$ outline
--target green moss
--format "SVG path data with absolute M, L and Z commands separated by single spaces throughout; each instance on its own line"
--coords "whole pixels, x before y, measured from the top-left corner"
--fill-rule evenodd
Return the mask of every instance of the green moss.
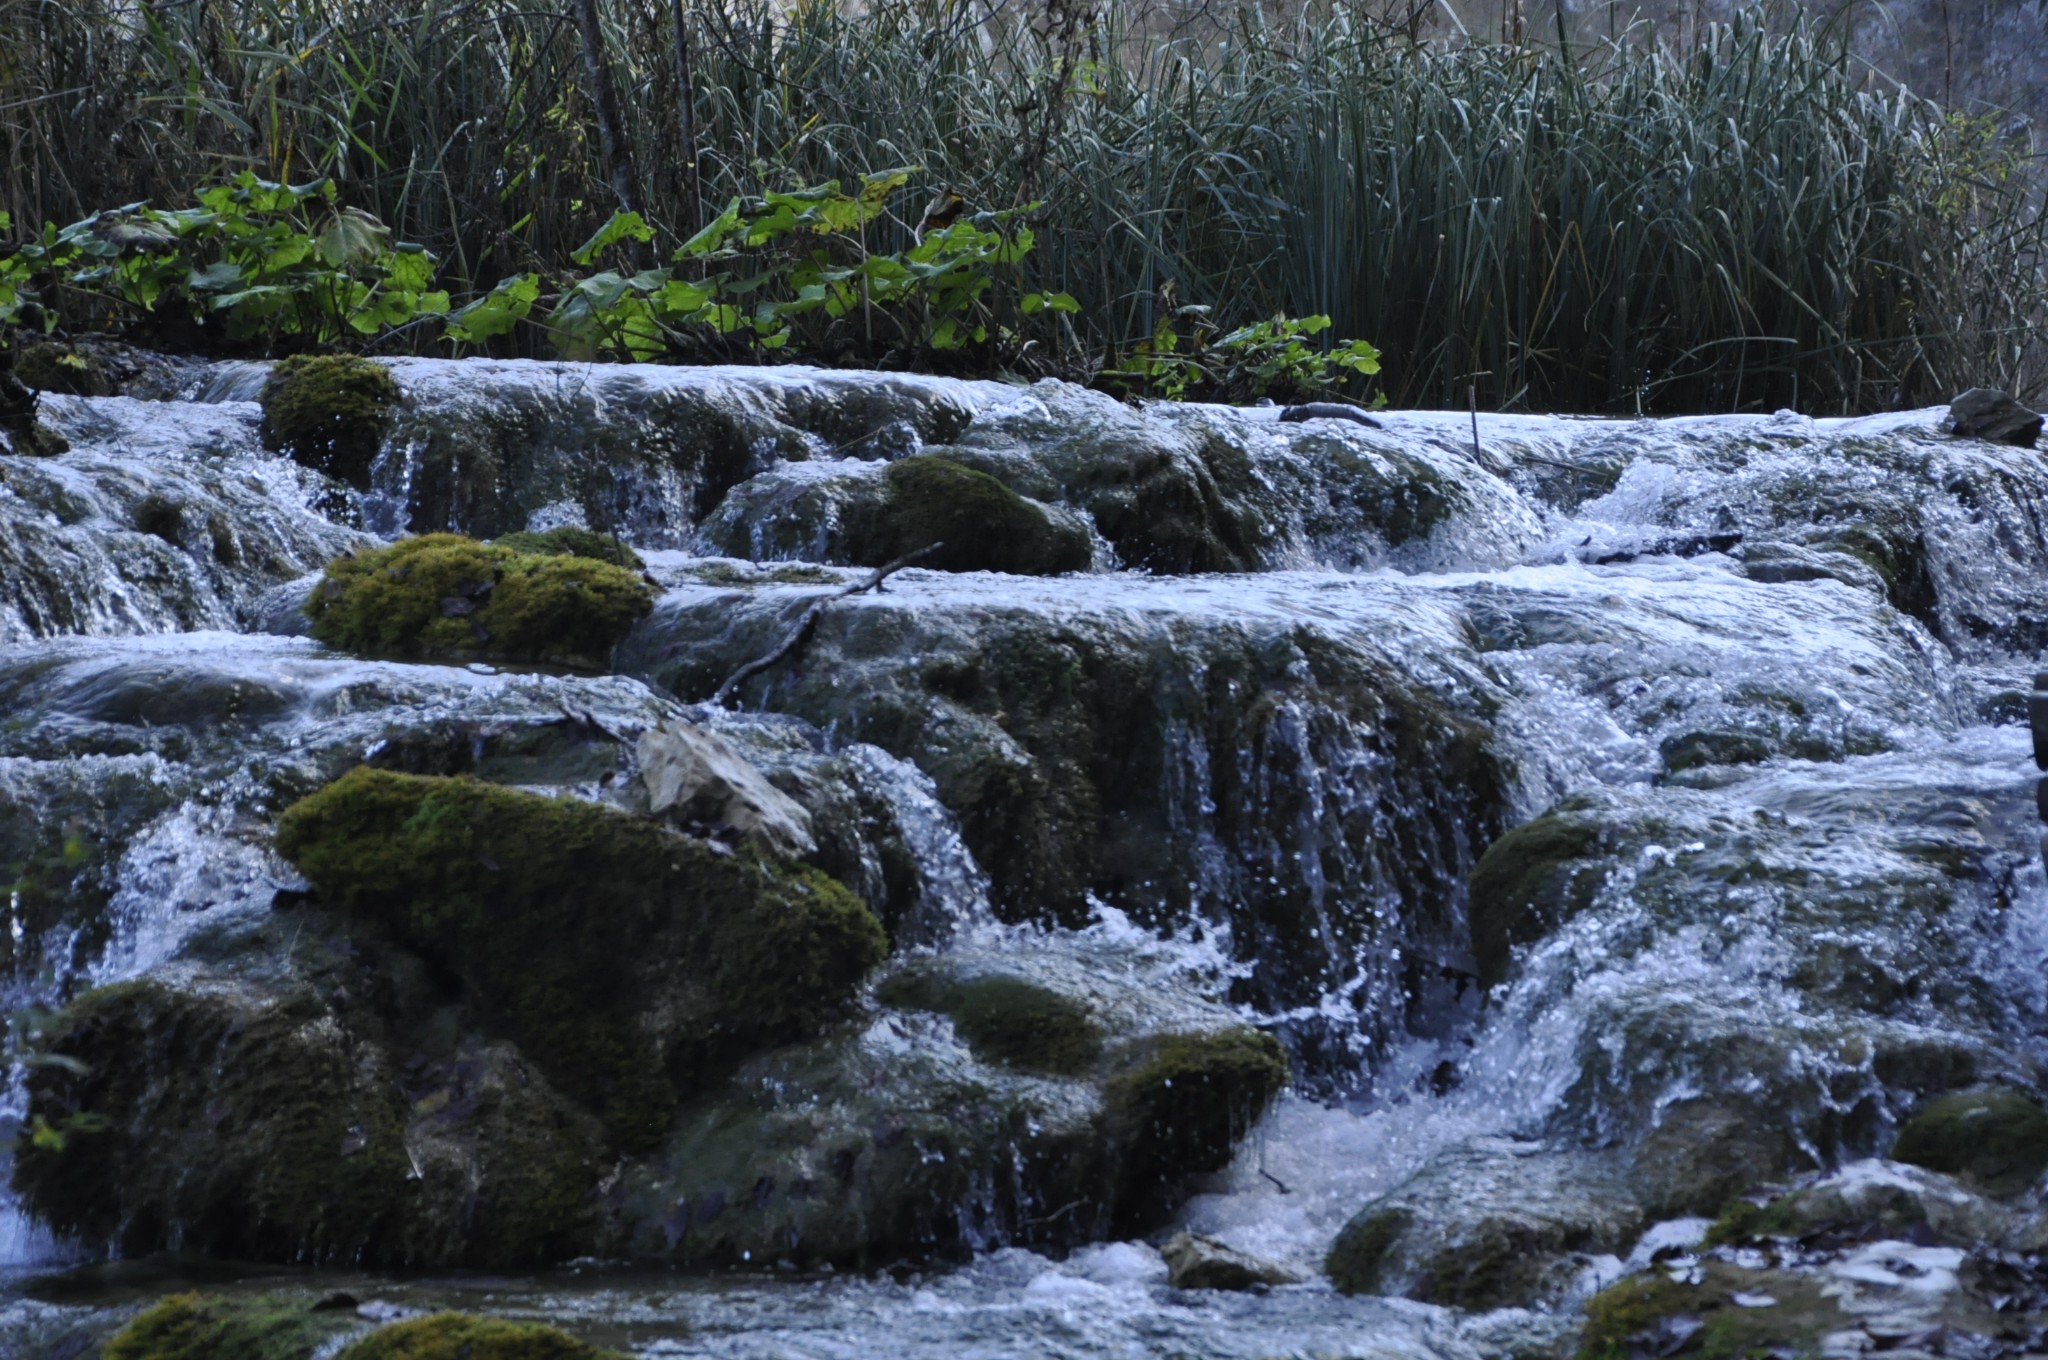
M 1698 1306 L 1699 1290 L 1674 1283 L 1658 1273 L 1627 1278 L 1594 1296 L 1586 1305 L 1586 1322 L 1581 1333 L 1578 1360 L 1630 1360 L 1629 1339 L 1655 1327 L 1662 1319 L 1694 1310 Z
M 1702 1360 L 1762 1360 L 1766 1357 L 1818 1355 L 1821 1337 L 1851 1324 L 1832 1297 L 1821 1293 L 1825 1278 L 1782 1271 L 1752 1271 L 1714 1260 L 1704 1264 L 1704 1279 L 1697 1285 L 1679 1284 L 1656 1272 L 1623 1280 L 1588 1301 L 1577 1360 L 1624 1360 L 1644 1354 L 1669 1353 L 1677 1338 L 1659 1329 L 1668 1318 L 1693 1317 L 1701 1324 L 1681 1352 Z M 1773 1307 L 1748 1308 L 1731 1302 L 1737 1292 L 1761 1293 L 1775 1300 Z
M 261 431 L 265 446 L 356 487 L 367 489 L 371 466 L 388 431 L 402 393 L 387 367 L 370 360 L 345 355 L 300 355 L 274 364 L 261 393 L 263 412 Z
M 499 1032 L 519 1045 L 564 1092 L 589 1103 L 624 1147 L 647 1147 L 665 1131 L 678 1098 L 746 1052 L 813 1035 L 853 996 L 863 976 L 887 954 L 883 929 L 859 899 L 814 870 L 765 858 L 752 849 L 729 854 L 630 815 L 572 800 L 556 800 L 463 778 L 425 778 L 360 768 L 287 810 L 279 824 L 278 847 L 335 906 L 385 922 L 402 940 L 457 975 Z
M 1991 1193 L 2002 1195 L 2017 1193 L 2036 1183 L 2048 1166 L 2048 1112 L 2027 1096 L 2002 1087 L 1943 1095 L 1926 1103 L 1901 1129 L 1891 1157 L 1946 1174 L 1966 1176 Z
M 917 456 L 890 463 L 883 476 L 885 497 L 850 534 L 849 558 L 859 565 L 878 566 L 934 544 L 943 543 L 941 550 L 919 561 L 919 565 L 949 571 L 997 571 L 1027 575 L 1047 575 L 1086 570 L 1092 562 L 1092 545 L 1086 528 L 1075 518 L 1053 514 L 1047 507 L 1017 494 L 991 475 L 939 456 Z
M 958 1034 L 978 1059 L 1024 1071 L 1068 1075 L 1086 1071 L 1102 1053 L 1102 1029 L 1082 1002 L 1024 979 L 1002 975 L 955 979 L 912 968 L 890 978 L 877 989 L 877 1000 L 900 1009 L 931 1010 L 949 1015 Z
M 525 554 L 451 534 L 432 534 L 333 561 L 305 606 L 315 637 L 329 645 L 369 654 L 408 656 L 480 656 L 602 667 L 630 627 L 651 609 L 654 591 L 642 578 L 623 568 L 584 557 Z
M 322 1344 L 350 1328 L 356 1321 L 351 1313 L 315 1312 L 306 1300 L 274 1295 L 232 1298 L 189 1293 L 167 1296 L 139 1314 L 106 1343 L 101 1360 L 310 1360 Z
M 1513 829 L 1490 845 L 1469 876 L 1470 914 L 1474 952 L 1482 985 L 1490 987 L 1505 978 L 1514 946 L 1541 938 L 1588 905 L 1603 876 L 1583 861 L 1599 852 L 1600 834 L 1596 824 L 1553 811 Z
M 1175 1200 L 1186 1177 L 1219 1171 L 1228 1164 L 1237 1142 L 1255 1125 L 1290 1079 L 1284 1051 L 1271 1035 L 1245 1027 L 1208 1033 L 1164 1035 L 1145 1041 L 1125 1054 L 1119 1070 L 1102 1085 L 1107 1126 L 1121 1169 L 1117 1218 L 1125 1226 L 1146 1221 Z
M 1324 1271 L 1340 1292 L 1351 1294 L 1385 1293 L 1383 1282 L 1385 1267 L 1395 1245 L 1412 1224 L 1414 1216 L 1407 1210 L 1397 1207 L 1358 1213 L 1345 1226 L 1325 1256 Z
M 146 979 L 98 989 L 76 1000 L 34 1037 L 39 1049 L 69 1061 L 35 1066 L 28 1075 L 29 1116 L 16 1143 L 13 1182 L 28 1209 L 61 1231 L 138 1252 L 175 1240 L 191 1251 L 260 1259 L 344 1260 L 362 1256 L 394 1226 L 408 1193 L 402 1105 L 393 1089 L 377 1080 L 332 1018 L 313 1005 L 259 1005 L 224 994 L 182 992 Z
M 562 526 L 544 531 L 522 531 L 498 536 L 493 542 L 497 546 L 517 553 L 542 556 L 568 556 L 592 559 L 637 572 L 645 566 L 643 560 L 618 537 L 575 526 Z
M 1773 1199 L 1761 1205 L 1745 1199 L 1739 1199 L 1728 1205 L 1708 1229 L 1704 1241 L 1709 1246 L 1737 1246 L 1760 1240 L 1795 1237 L 1805 1230 L 1805 1224 L 1797 1210 L 1799 1195 L 1795 1193 Z
M 71 345 L 52 340 L 43 340 L 21 346 L 14 357 L 14 372 L 21 382 L 38 391 L 94 397 L 112 395 L 114 387 L 88 354 Z
M 614 1351 L 601 1350 L 549 1325 L 447 1313 L 389 1324 L 343 1348 L 335 1360 L 621 1360 Z

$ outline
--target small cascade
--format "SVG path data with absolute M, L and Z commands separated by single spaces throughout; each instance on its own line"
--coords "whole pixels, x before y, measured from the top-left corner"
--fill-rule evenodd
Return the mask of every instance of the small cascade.
M 48 398 L 68 453 L 0 459 L 0 856 L 11 1037 L 0 1133 L 28 1167 L 63 1130 L 23 1134 L 46 1028 L 123 983 L 137 1051 L 218 1080 L 246 1045 L 326 1074 L 352 1168 L 396 1167 L 404 1238 L 303 1251 L 322 1266 L 491 1268 L 496 1307 L 641 1327 L 640 1355 L 683 1353 L 652 1333 L 687 1312 L 706 1354 L 955 1354 L 968 1338 L 1039 1337 L 1051 1355 L 1176 1346 L 1201 1356 L 1253 1355 L 1282 1332 L 1309 1350 L 1463 1359 L 1557 1347 L 1582 1300 L 1754 1187 L 1884 1156 L 1912 1114 L 1946 1091 L 2048 1089 L 2048 911 L 2023 698 L 2048 626 L 2048 467 L 2034 453 L 1947 436 L 1933 411 L 1842 421 L 1780 415 L 1627 422 L 1384 411 L 1377 426 L 1214 407 L 1130 407 L 1078 388 L 810 370 L 394 360 L 400 398 L 365 488 L 345 487 L 262 446 L 263 364 L 192 366 L 181 399 Z M 480 944 L 395 914 L 370 929 L 279 845 L 279 816 L 362 765 L 418 788 L 510 790 L 503 817 L 571 807 L 669 829 L 706 866 L 769 865 L 782 905 L 859 899 L 877 961 L 802 1023 L 701 1018 L 719 986 L 663 916 L 610 962 L 649 1033 L 721 1036 L 665 1067 L 649 1126 L 621 1139 L 547 1029 L 512 1016 Z M 505 534 L 564 525 L 615 535 L 638 550 L 656 598 L 601 674 L 456 656 L 352 657 L 311 640 L 300 609 L 326 563 L 406 533 Z M 0 1272 L 164 1245 L 135 1213 L 63 1242 L 0 1197 Z M 1170 1289 L 1160 1247 L 1177 1230 L 1207 1234 L 1299 1281 L 1245 1296 Z M 560 1178 L 580 1217 L 516 1261 L 487 1257 L 466 1224 L 524 1224 L 489 1189 Z M 680 730 L 727 781 L 690 803 L 656 804 L 648 771 Z M 730 1281 L 520 1275 L 565 1256 L 744 1269 Z M 905 538 L 938 524 L 957 555 L 897 564 Z M 0 1327 L 58 1325 L 27 1298 L 0 1303 Z M 726 813 L 741 796 L 771 810 L 780 841 Z M 385 1280 L 436 1305 L 470 1285 Z M 548 968 L 574 969 L 580 931 L 562 930 Z M 672 872 L 610 845 L 587 862 Z M 927 1275 L 812 1274 L 906 1261 Z M 288 1257 L 254 1230 L 233 1248 Z

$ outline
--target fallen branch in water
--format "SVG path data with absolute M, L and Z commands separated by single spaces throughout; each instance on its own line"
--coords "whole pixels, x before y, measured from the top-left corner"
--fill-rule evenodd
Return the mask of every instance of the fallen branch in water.
M 811 604 L 777 646 L 767 653 L 743 665 L 722 683 L 710 701 L 722 708 L 741 683 L 775 665 L 796 650 L 808 636 L 827 606 L 845 597 L 872 589 L 879 592 L 888 576 L 940 550 L 945 543 L 937 542 L 901 557 L 877 569 L 865 580 L 825 595 Z

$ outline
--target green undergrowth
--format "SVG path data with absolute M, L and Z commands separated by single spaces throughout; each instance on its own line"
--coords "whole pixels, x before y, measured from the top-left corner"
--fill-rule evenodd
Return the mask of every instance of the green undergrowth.
M 276 843 L 331 905 L 384 923 L 409 945 L 458 976 L 491 1020 L 567 1093 L 595 1109 L 621 1145 L 643 1149 L 663 1134 L 680 1099 L 747 1052 L 812 1036 L 852 1001 L 863 978 L 888 952 L 882 928 L 861 901 L 815 870 L 765 857 L 750 847 L 730 854 L 641 818 L 570 799 L 553 799 L 476 781 L 401 775 L 361 767 L 285 811 Z
M 481 657 L 558 663 L 602 670 L 625 633 L 652 608 L 654 588 L 631 570 L 605 561 L 553 551 L 534 553 L 448 534 L 429 534 L 334 560 L 305 606 L 315 637 L 328 645 L 365 654 L 407 657 Z

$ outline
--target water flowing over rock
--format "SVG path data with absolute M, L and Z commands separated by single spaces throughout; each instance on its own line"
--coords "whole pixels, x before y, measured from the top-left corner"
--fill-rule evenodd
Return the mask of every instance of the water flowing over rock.
M 1944 430 L 1942 413 L 1587 421 L 1381 411 L 1370 424 L 1203 406 L 1129 406 L 1078 388 L 840 372 L 408 360 L 364 490 L 296 466 L 257 437 L 263 364 L 172 367 L 183 398 L 48 395 L 39 410 L 70 451 L 0 457 L 0 950 L 13 1028 L 0 1119 L 15 1136 L 1 1246 L 30 1264 L 161 1249 L 362 1267 L 534 1269 L 580 1257 L 743 1272 L 657 1301 L 614 1275 L 512 1277 L 490 1309 L 658 1355 L 686 1311 L 723 1355 L 890 1350 L 924 1360 L 981 1345 L 1249 1356 L 1287 1345 L 1332 1355 L 1561 1356 L 1583 1338 L 1595 1360 L 1714 1347 L 1865 1352 L 2016 1356 L 2048 1335 L 2038 1136 L 2048 1081 L 2048 903 L 2024 716 L 2036 652 L 2048 637 L 2048 466 L 2032 451 Z M 557 531 L 507 552 L 598 551 L 656 601 L 619 645 L 522 668 L 497 655 L 353 657 L 302 635 L 320 570 L 397 534 Z M 99 1345 L 128 1314 L 0 1283 L 0 1338 Z M 378 1278 L 417 1311 L 470 1306 L 435 1279 Z M 930 538 L 955 547 L 844 593 Z M 898 1273 L 785 1280 L 825 1265 Z

